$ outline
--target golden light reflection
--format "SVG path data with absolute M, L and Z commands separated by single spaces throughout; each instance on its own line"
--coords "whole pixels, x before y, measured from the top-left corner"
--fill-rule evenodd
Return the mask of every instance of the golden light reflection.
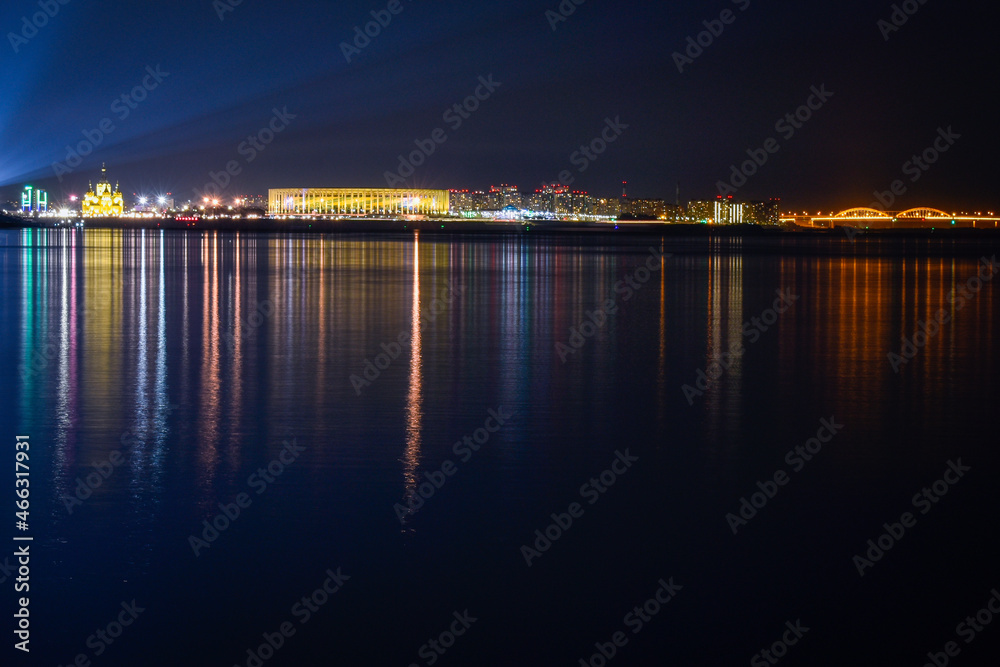
M 706 356 L 703 368 L 706 373 L 719 369 L 719 360 L 726 360 L 728 367 L 724 369 L 719 381 L 710 383 L 706 395 L 706 405 L 709 418 L 708 427 L 710 433 L 716 431 L 719 425 L 724 423 L 730 432 L 738 432 L 741 413 L 740 406 L 743 384 L 741 355 L 733 354 L 734 350 L 744 349 L 745 345 L 742 327 L 743 321 L 743 258 L 739 247 L 723 249 L 721 241 L 708 257 L 707 334 Z M 735 239 L 729 242 L 735 245 L 741 245 L 741 240 Z
M 317 396 L 321 395 L 320 388 L 327 386 L 327 367 L 330 362 L 328 356 L 328 338 L 330 334 L 328 320 L 330 316 L 328 309 L 328 301 L 331 297 L 328 293 L 328 274 L 326 261 L 327 249 L 327 243 L 325 238 L 321 238 L 317 244 L 313 244 L 314 258 L 318 259 L 318 271 L 320 278 L 318 282 L 318 315 L 317 320 L 319 328 L 318 335 L 317 364 L 316 380 Z M 316 262 L 310 262 L 312 266 Z
M 243 326 L 244 317 L 249 317 L 253 309 L 245 316 L 242 306 L 244 295 L 244 288 L 242 282 L 243 266 L 241 260 L 245 252 L 244 244 L 239 233 L 236 233 L 232 242 L 233 252 L 233 267 L 232 272 L 234 283 L 231 290 L 231 298 L 234 305 L 232 312 L 232 320 L 228 334 L 224 334 L 225 343 L 230 347 L 231 359 L 228 387 L 229 388 L 228 415 L 238 415 L 243 405 L 243 357 L 244 353 Z M 238 468 L 243 444 L 240 436 L 235 430 L 231 430 L 227 455 L 229 465 L 234 470 Z
M 409 386 L 406 404 L 406 446 L 404 460 L 405 499 L 409 500 L 415 496 L 418 482 L 417 470 L 420 458 L 422 407 L 422 344 L 420 326 L 420 273 L 419 250 L 419 231 L 414 231 L 411 328 L 411 352 Z
M 88 366 L 102 369 L 107 377 L 120 378 L 128 376 L 127 361 L 116 341 L 125 324 L 124 318 L 126 281 L 126 232 L 122 230 L 88 230 L 80 236 L 80 244 L 83 248 L 82 275 L 82 312 L 80 316 L 82 331 L 77 343 Z M 90 383 L 81 397 L 82 408 L 88 419 L 101 419 L 112 423 L 121 421 L 121 408 L 127 404 L 127 397 L 122 383 Z M 79 452 L 85 457 L 105 458 L 113 449 L 121 447 L 122 430 L 112 430 L 100 450 L 91 453 Z
M 199 403 L 201 410 L 197 432 L 201 435 L 201 446 L 199 454 L 202 464 L 201 484 L 206 487 L 210 486 L 218 464 L 219 418 L 221 409 L 220 402 L 221 379 L 220 372 L 219 281 L 220 266 L 218 259 L 219 251 L 216 234 L 202 236 L 203 295 L 202 312 L 202 345 L 201 388 Z
M 149 336 L 148 323 L 148 286 L 147 249 L 145 230 L 139 230 L 137 240 L 137 253 L 133 247 L 133 253 L 138 255 L 138 286 L 133 280 L 130 286 L 133 290 L 131 298 L 138 298 L 138 344 L 135 362 L 135 371 L 134 430 L 140 442 L 144 442 L 148 431 L 148 399 L 146 393 L 148 377 L 147 341 Z

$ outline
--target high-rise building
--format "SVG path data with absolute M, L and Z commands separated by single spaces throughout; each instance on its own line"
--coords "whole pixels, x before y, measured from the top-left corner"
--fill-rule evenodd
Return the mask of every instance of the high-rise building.
M 517 187 L 505 184 L 498 186 L 491 186 L 489 193 L 489 205 L 492 210 L 500 210 L 512 206 L 519 209 L 522 207 L 522 196 Z
M 572 191 L 569 196 L 569 212 L 574 215 L 592 215 L 594 199 L 585 191 Z
M 665 220 L 672 215 L 676 217 L 674 209 L 677 208 L 667 204 L 664 199 L 629 199 L 622 199 L 621 211 L 621 215 L 631 217 L 637 219 L 644 219 Z
M 571 204 L 572 194 L 567 186 L 556 183 L 551 184 L 543 184 L 543 187 L 530 196 L 528 208 L 533 212 L 540 213 L 548 213 L 558 215 L 571 213 Z
M 714 216 L 715 224 L 743 224 L 743 206 L 733 201 L 733 197 L 730 195 L 724 198 L 719 194 L 714 203 Z
M 762 225 L 776 225 L 780 224 L 780 200 L 772 198 L 768 201 L 754 201 L 743 203 L 743 222 L 751 224 Z
M 449 193 L 449 208 L 451 213 L 455 215 L 460 215 L 464 212 L 471 211 L 471 204 L 472 198 L 469 190 L 460 190 L 452 189 Z
M 764 224 L 773 225 L 780 225 L 781 223 L 780 198 L 770 198 L 765 205 Z
M 47 191 L 35 188 L 31 185 L 27 185 L 22 193 L 21 208 L 22 212 L 46 212 L 48 209 L 48 204 Z
M 688 218 L 694 222 L 716 224 L 735 224 L 780 225 L 780 199 L 773 198 L 767 201 L 735 202 L 731 196 L 726 197 L 718 196 L 714 201 L 689 201 Z
M 688 216 L 695 223 L 715 223 L 715 202 L 708 200 L 697 200 L 695 201 L 690 201 L 688 205 Z
M 498 201 L 493 198 L 490 194 L 482 191 L 472 191 L 467 190 L 452 190 L 449 192 L 450 212 L 455 215 L 460 215 L 466 217 L 476 217 L 484 211 L 493 210 L 497 210 Z
M 751 201 L 742 204 L 743 212 L 743 220 L 747 223 L 761 225 L 766 224 L 766 202 L 760 201 Z
M 620 198 L 593 198 L 591 205 L 591 210 L 593 215 L 609 218 L 616 218 L 620 216 L 621 212 L 621 202 Z

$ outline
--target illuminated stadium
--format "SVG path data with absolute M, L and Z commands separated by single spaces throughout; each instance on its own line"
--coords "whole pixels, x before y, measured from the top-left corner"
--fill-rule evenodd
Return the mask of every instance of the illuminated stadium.
M 269 189 L 269 215 L 330 215 L 375 216 L 446 215 L 449 209 L 449 194 L 448 190 L 398 189 L 303 188 L 299 189 Z

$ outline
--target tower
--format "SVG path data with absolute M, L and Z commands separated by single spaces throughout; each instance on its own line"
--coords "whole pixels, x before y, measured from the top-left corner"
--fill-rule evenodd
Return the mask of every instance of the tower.
M 97 182 L 96 189 L 92 189 L 85 194 L 81 207 L 83 215 L 87 217 L 102 217 L 121 216 L 124 212 L 124 203 L 123 196 L 116 185 L 113 191 L 107 176 L 106 165 L 102 164 L 102 173 L 101 180 Z

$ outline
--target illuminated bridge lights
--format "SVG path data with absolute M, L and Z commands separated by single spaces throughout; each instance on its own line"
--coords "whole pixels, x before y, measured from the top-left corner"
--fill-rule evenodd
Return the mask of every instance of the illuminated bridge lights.
M 975 227 L 997 227 L 1000 217 L 976 215 L 962 215 L 955 213 L 950 214 L 939 209 L 928 207 L 913 208 L 899 212 L 884 211 L 866 207 L 858 207 L 845 210 L 830 216 L 817 215 L 810 218 L 813 227 L 854 226 L 869 228 L 897 228 L 926 227 L 936 225 L 958 226 Z

